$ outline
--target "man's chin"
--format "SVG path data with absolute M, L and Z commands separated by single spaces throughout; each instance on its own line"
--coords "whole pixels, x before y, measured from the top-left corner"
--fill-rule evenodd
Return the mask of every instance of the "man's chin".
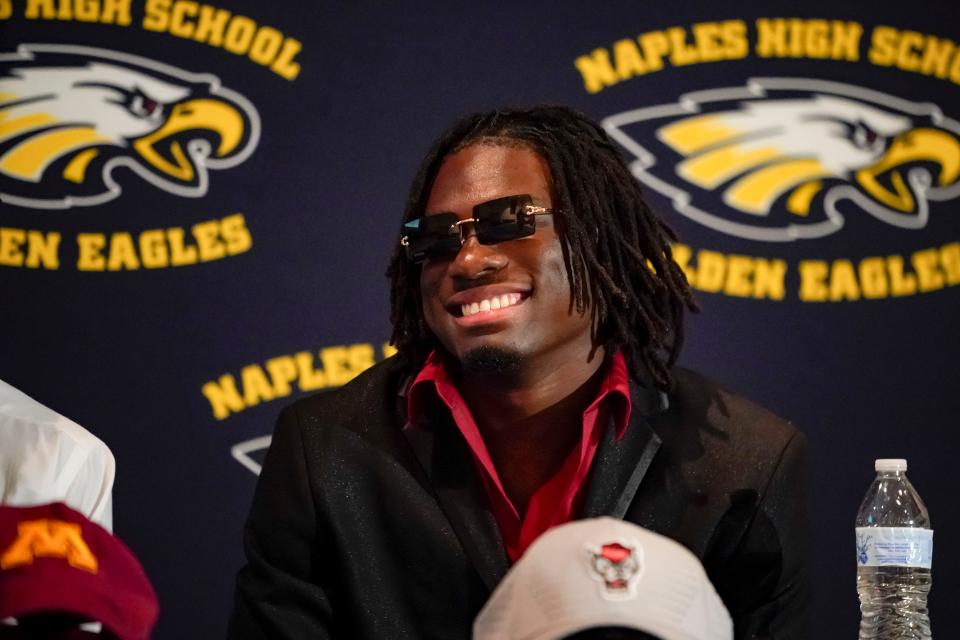
M 493 374 L 500 375 L 517 373 L 521 370 L 524 358 L 519 351 L 502 347 L 488 346 L 479 346 L 466 351 L 460 358 L 460 362 L 463 373 L 472 375 Z

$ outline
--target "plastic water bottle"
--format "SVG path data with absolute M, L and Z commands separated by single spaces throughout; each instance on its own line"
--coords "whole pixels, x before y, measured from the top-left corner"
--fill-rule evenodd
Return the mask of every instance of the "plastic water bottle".
M 876 478 L 867 492 L 856 519 L 857 585 L 861 606 L 860 640 L 926 640 L 931 638 L 927 599 L 931 584 L 932 548 L 933 533 L 926 507 L 906 476 L 907 462 L 902 459 L 880 459 L 875 462 Z

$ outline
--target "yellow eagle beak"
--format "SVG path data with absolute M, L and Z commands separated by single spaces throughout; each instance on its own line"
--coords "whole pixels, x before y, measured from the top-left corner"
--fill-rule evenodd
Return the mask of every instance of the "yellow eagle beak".
M 187 101 L 174 106 L 167 121 L 158 129 L 134 141 L 132 146 L 148 164 L 163 173 L 184 182 L 192 182 L 196 176 L 196 169 L 184 151 L 179 141 L 175 139 L 171 140 L 166 148 L 167 154 L 162 154 L 158 149 L 165 140 L 186 131 L 207 130 L 219 135 L 219 143 L 213 154 L 221 158 L 228 155 L 238 147 L 243 138 L 246 127 L 244 118 L 238 109 L 226 102 L 210 98 L 201 98 Z
M 938 163 L 940 169 L 938 181 L 939 186 L 946 186 L 954 182 L 960 174 L 960 145 L 956 137 L 938 129 L 922 128 L 909 131 L 895 138 L 884 156 L 875 164 L 856 172 L 856 178 L 864 190 L 880 202 L 889 207 L 904 212 L 913 212 L 916 206 L 914 195 L 904 179 L 898 167 L 910 163 L 921 161 Z M 889 186 L 880 183 L 881 176 L 889 176 Z

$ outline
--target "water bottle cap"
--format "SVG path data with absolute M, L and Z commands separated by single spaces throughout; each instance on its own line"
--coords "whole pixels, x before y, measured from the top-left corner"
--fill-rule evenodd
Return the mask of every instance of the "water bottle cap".
M 904 459 L 877 459 L 875 462 L 875 471 L 884 471 L 903 472 L 907 471 L 907 461 Z

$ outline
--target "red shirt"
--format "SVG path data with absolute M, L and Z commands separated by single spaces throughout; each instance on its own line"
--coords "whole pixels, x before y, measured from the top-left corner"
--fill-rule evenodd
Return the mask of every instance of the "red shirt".
M 619 351 L 609 360 L 607 372 L 597 396 L 583 413 L 581 443 L 571 450 L 558 472 L 535 491 L 530 500 L 526 512 L 522 516 L 507 495 L 475 420 L 438 356 L 434 351 L 410 387 L 408 395 L 408 423 L 415 426 L 425 405 L 421 395 L 432 390 L 450 411 L 455 423 L 467 442 L 480 474 L 509 557 L 514 562 L 520 558 L 530 544 L 540 535 L 550 528 L 573 520 L 582 503 L 589 470 L 610 415 L 615 419 L 617 440 L 622 437 L 629 420 L 630 408 L 629 380 L 625 359 Z

